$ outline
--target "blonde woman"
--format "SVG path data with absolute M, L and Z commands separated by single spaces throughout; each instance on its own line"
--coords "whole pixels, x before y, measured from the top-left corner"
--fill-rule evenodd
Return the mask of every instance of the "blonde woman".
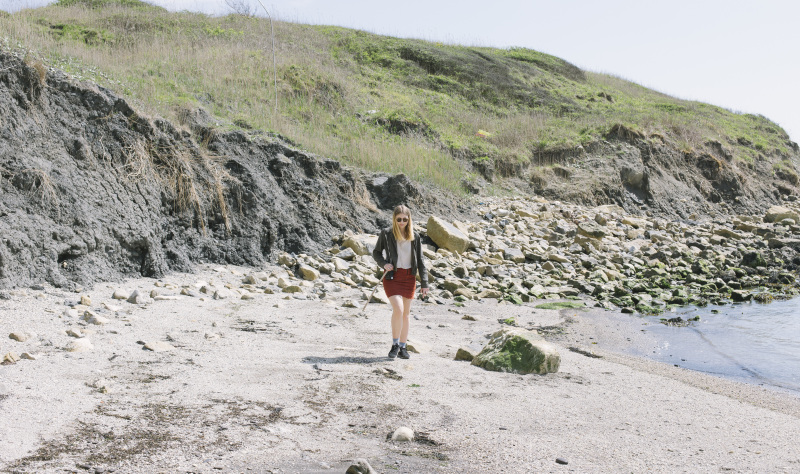
M 410 311 L 416 288 L 416 274 L 419 274 L 421 285 L 421 293 L 424 298 L 428 292 L 427 274 L 424 263 L 419 235 L 414 232 L 410 209 L 402 204 L 393 210 L 392 227 L 381 231 L 373 255 L 376 262 L 385 269 L 384 289 L 392 307 L 391 325 L 393 342 L 388 357 L 408 359 L 409 355 L 406 346 L 409 331 Z

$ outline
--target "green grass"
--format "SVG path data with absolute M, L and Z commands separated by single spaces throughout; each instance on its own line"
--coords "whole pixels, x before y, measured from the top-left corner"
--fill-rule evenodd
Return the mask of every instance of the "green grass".
M 130 98 L 143 114 L 163 116 L 176 122 L 184 108 L 203 107 L 217 117 L 224 128 L 247 127 L 279 133 L 306 149 L 369 170 L 403 174 L 460 193 L 463 181 L 474 181 L 476 169 L 495 169 L 498 176 L 514 169 L 515 164 L 538 166 L 549 156 L 604 140 L 614 129 L 690 153 L 716 153 L 710 143 L 717 142 L 730 152 L 730 159 L 751 165 L 761 156 L 778 163 L 774 171 L 789 181 L 797 178 L 789 137 L 779 126 L 761 116 L 735 113 L 712 105 L 673 98 L 616 77 L 584 71 L 559 58 L 524 48 L 503 49 L 449 45 L 419 40 L 393 38 L 345 28 L 275 22 L 277 68 L 273 69 L 268 20 L 240 15 L 214 17 L 188 12 L 173 13 L 137 0 L 60 0 L 56 5 L 0 16 L 0 41 L 5 49 L 20 49 L 48 65 L 65 70 L 79 79 L 94 81 Z M 275 108 L 275 75 L 279 106 Z M 490 136 L 478 136 L 478 130 L 489 132 Z

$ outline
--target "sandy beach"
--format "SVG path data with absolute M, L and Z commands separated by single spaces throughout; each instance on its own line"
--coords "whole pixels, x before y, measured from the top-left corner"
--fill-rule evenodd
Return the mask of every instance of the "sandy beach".
M 11 352 L 35 357 L 0 366 L 0 472 L 221 472 L 310 473 L 345 472 L 355 458 L 365 458 L 377 472 L 520 472 L 797 472 L 800 468 L 800 397 L 625 355 L 625 346 L 652 344 L 637 317 L 603 310 L 536 310 L 536 302 L 515 305 L 488 300 L 466 302 L 464 307 L 417 302 L 413 308 L 410 342 L 419 350 L 408 360 L 387 360 L 390 342 L 388 305 L 372 303 L 367 309 L 342 307 L 348 298 L 362 304 L 360 289 L 329 293 L 324 299 L 289 296 L 268 281 L 244 301 L 237 292 L 249 268 L 201 266 L 196 273 L 102 284 L 75 294 L 52 288 L 7 291 L 0 303 L 0 356 Z M 453 358 L 459 346 L 478 348 L 512 315 L 521 327 L 539 330 L 558 347 L 562 360 L 559 372 L 542 376 L 489 372 Z M 161 292 L 170 298 L 139 305 L 111 298 L 117 289 Z M 90 298 L 90 311 L 109 320 L 99 326 L 64 313 L 83 296 Z M 202 283 L 231 288 L 227 299 L 179 295 L 181 288 L 197 289 Z M 386 438 L 403 425 L 416 431 L 413 442 L 396 442 Z M 64 349 L 82 338 L 92 342 L 88 352 L 69 352 Z M 24 343 L 8 338 L 11 333 L 29 333 Z M 257 270 L 277 273 L 277 266 Z

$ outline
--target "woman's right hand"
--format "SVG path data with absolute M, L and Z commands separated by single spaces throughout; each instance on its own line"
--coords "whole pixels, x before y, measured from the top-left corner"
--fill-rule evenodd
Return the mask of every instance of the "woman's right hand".
M 384 265 L 385 272 L 386 271 L 392 271 L 394 268 L 392 264 L 388 263 Z

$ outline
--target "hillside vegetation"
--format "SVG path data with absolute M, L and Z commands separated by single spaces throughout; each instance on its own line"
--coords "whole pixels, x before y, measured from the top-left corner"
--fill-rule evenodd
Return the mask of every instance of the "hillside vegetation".
M 275 69 L 273 69 L 269 20 L 233 14 L 221 18 L 187 12 L 175 13 L 135 0 L 60 0 L 56 5 L 0 16 L 0 38 L 5 48 L 27 51 L 28 61 L 60 69 L 129 97 L 140 111 L 181 122 L 188 111 L 201 107 L 214 115 L 220 129 L 237 128 L 273 132 L 309 151 L 369 170 L 402 173 L 452 191 L 501 192 L 506 177 L 518 177 L 522 169 L 535 178 L 538 168 L 553 167 L 555 159 L 595 146 L 612 136 L 646 141 L 694 156 L 710 154 L 746 169 L 759 159 L 767 159 L 775 176 L 797 185 L 797 147 L 780 127 L 762 116 L 738 113 L 703 103 L 677 99 L 612 76 L 584 71 L 559 58 L 528 49 L 472 47 L 394 38 L 344 28 L 275 22 Z M 274 75 L 277 80 L 277 109 L 275 102 Z

